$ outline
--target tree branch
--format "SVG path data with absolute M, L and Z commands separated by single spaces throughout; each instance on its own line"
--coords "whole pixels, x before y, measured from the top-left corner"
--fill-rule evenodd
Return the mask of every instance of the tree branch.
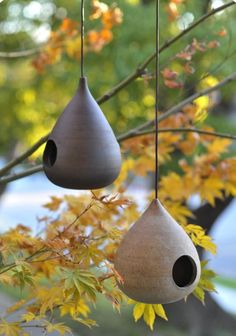
M 159 116 L 158 120 L 159 122 L 180 111 L 185 106 L 191 103 L 196 99 L 200 97 L 208 94 L 219 89 L 232 81 L 236 80 L 236 72 L 234 72 L 234 73 L 227 77 L 216 85 L 200 91 L 190 96 L 176 105 L 172 107 L 161 115 Z M 121 135 L 117 138 L 120 142 L 131 137 L 141 131 L 154 125 L 154 120 L 152 120 L 142 124 L 135 128 L 130 130 L 127 132 Z
M 234 140 L 236 140 L 236 135 L 233 135 L 224 133 L 208 131 L 203 130 L 194 128 L 161 128 L 157 131 L 160 133 L 167 133 L 169 132 L 174 133 L 182 133 L 180 132 L 187 133 L 196 133 L 210 136 L 215 137 L 224 138 Z M 147 130 L 138 132 L 127 138 L 123 138 L 122 141 L 128 140 L 128 139 L 141 136 L 150 134 L 155 133 L 155 129 L 151 129 Z
M 27 50 L 18 51 L 8 52 L 6 52 L 0 51 L 0 58 L 7 59 L 13 59 L 27 57 L 37 54 L 40 51 L 41 47 L 36 48 Z
M 155 51 L 154 53 L 147 58 L 143 63 L 139 65 L 135 71 L 122 81 L 113 88 L 105 93 L 102 97 L 101 97 L 96 101 L 100 104 L 105 102 L 115 95 L 119 91 L 124 88 L 134 80 L 141 76 L 144 72 L 149 63 L 155 59 L 156 55 Z M 180 33 L 171 39 L 165 42 L 160 48 L 160 53 L 162 52 L 179 40 L 202 23 L 209 18 L 222 11 L 236 4 L 235 1 L 230 2 L 210 11 L 210 12 L 204 15 L 197 20 L 191 25 Z
M 43 166 L 42 165 L 38 165 L 31 168 L 25 170 L 19 173 L 17 173 L 11 174 L 7 176 L 0 179 L 0 184 L 4 184 L 20 179 L 31 175 L 39 172 L 43 170 Z
M 30 156 L 47 141 L 49 134 L 47 134 L 40 139 L 27 150 L 16 158 L 12 160 L 8 163 L 1 169 L 0 170 L 0 177 L 4 176 L 6 172 L 10 170 L 12 168 L 26 159 Z
M 144 72 L 146 67 L 155 57 L 157 53 L 154 53 L 145 60 L 134 72 L 125 79 L 110 90 L 106 92 L 103 96 L 97 99 L 98 104 L 102 104 L 114 96 L 118 92 L 124 88 L 130 83 L 137 78 Z M 210 93 L 216 90 L 231 81 L 235 80 L 236 74 L 236 73 L 226 78 L 221 82 L 215 86 L 199 92 L 189 97 L 167 111 L 159 117 L 159 121 L 163 120 L 177 112 L 184 106 L 199 97 Z M 160 49 L 160 52 L 162 52 L 200 24 L 210 17 L 223 10 L 235 4 L 236 2 L 232 1 L 215 9 L 204 15 L 196 21 L 186 29 L 176 36 L 163 44 Z M 15 166 L 23 161 L 37 150 L 48 138 L 48 134 L 47 134 L 21 155 L 15 159 L 11 161 L 5 166 L 0 170 L 0 177 L 5 175 L 4 174 L 8 171 Z M 36 166 L 36 167 L 29 169 L 22 173 L 7 176 L 1 179 L 0 180 L 0 184 L 4 184 L 35 173 L 42 170 L 42 166 Z M 122 135 L 118 136 L 117 139 L 120 142 L 130 137 L 132 137 L 142 130 L 147 128 L 153 125 L 153 121 L 150 121 L 139 126 Z M 2 54 L 0 51 L 0 58 Z M 13 53 L 6 53 L 9 54 L 15 54 Z
M 182 132 L 187 133 L 196 133 L 210 136 L 229 139 L 234 140 L 236 140 L 236 135 L 233 135 L 224 133 L 207 131 L 199 129 L 193 128 L 162 128 L 164 129 L 159 129 L 158 133 L 165 133 L 169 132 L 176 133 Z M 24 171 L 21 173 L 9 175 L 0 179 L 0 185 L 8 183 L 16 180 L 33 174 L 37 172 L 39 172 L 43 170 L 43 166 L 41 164 L 37 166 Z M 131 138 L 137 137 L 150 134 L 155 133 L 155 129 L 151 129 L 151 130 L 140 131 L 126 137 L 124 137 L 118 142 L 122 142 Z
M 200 91 L 187 98 L 178 104 L 174 106 L 168 110 L 159 117 L 159 122 L 180 111 L 184 106 L 192 102 L 196 99 L 200 97 L 208 94 L 220 88 L 234 80 L 236 80 L 236 72 L 231 75 L 227 77 L 216 85 L 214 86 Z M 141 133 L 140 132 L 154 125 L 154 120 L 142 124 L 139 126 L 117 137 L 118 142 L 121 142 L 130 138 L 141 135 L 146 134 L 152 133 L 152 130 L 147 130 Z M 32 168 L 30 168 L 20 173 L 16 174 L 9 175 L 0 179 L 0 184 L 5 184 L 27 176 L 28 176 L 43 170 L 42 165 L 39 165 Z M 24 153 L 21 156 L 21 159 L 17 158 L 7 165 L 11 168 L 17 165 L 13 162 L 17 162 L 17 164 L 23 161 L 22 158 L 26 158 L 26 154 L 27 152 L 32 154 L 34 151 L 33 149 L 38 147 L 46 141 L 48 134 L 42 138 L 36 143 L 28 150 Z M 226 134 L 219 133 L 220 137 L 224 137 L 232 139 L 235 139 L 234 135 Z M 181 132 L 187 131 L 185 132 L 191 132 L 181 127 Z M 0 172 L 9 170 L 5 166 Z M 198 130 L 198 133 L 205 134 L 203 130 Z M 217 133 L 212 133 L 207 135 L 217 136 Z M 177 129 L 178 131 L 179 133 L 180 129 Z

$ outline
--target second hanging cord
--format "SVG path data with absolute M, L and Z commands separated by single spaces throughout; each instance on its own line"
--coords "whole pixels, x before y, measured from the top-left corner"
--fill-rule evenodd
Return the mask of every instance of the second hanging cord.
M 156 0 L 156 56 L 155 73 L 155 77 L 156 81 L 155 86 L 155 196 L 156 200 L 158 197 L 158 193 L 159 173 L 159 157 L 158 150 L 159 144 L 158 131 L 159 131 L 158 126 L 158 120 L 159 100 L 159 55 L 160 47 L 159 49 L 160 41 L 159 43 L 160 27 L 160 21 L 159 23 L 160 17 L 160 5 L 159 0 Z

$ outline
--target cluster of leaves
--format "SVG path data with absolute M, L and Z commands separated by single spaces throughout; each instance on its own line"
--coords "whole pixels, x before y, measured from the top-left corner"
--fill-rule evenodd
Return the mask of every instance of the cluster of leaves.
M 169 0 L 167 5 L 166 6 L 166 10 L 168 14 L 169 20 L 172 21 L 176 20 L 180 15 L 181 11 L 181 6 L 184 2 L 186 0 Z
M 213 49 L 220 48 L 221 44 L 218 37 L 223 37 L 227 36 L 227 32 L 224 28 L 216 34 L 217 39 L 200 41 L 195 38 L 193 38 L 192 42 L 188 44 L 185 48 L 176 54 L 171 60 L 169 66 L 164 68 L 161 73 L 164 81 L 165 86 L 171 89 L 180 89 L 184 87 L 184 83 L 187 77 L 194 74 L 196 70 L 196 62 L 194 58 L 198 53 L 205 54 L 212 51 Z M 200 87 L 204 89 L 204 78 L 201 78 L 201 83 Z M 211 85 L 215 85 L 216 83 L 214 80 L 210 82 Z M 205 77 L 209 77 L 209 73 Z M 207 82 L 209 82 L 209 78 Z
M 20 225 L 0 235 L 1 266 L 0 271 L 0 282 L 6 285 L 15 286 L 26 289 L 26 298 L 9 309 L 8 313 L 18 310 L 21 315 L 18 321 L 8 324 L 7 317 L 2 321 L 1 328 L 7 334 L 9 328 L 16 332 L 23 331 L 25 323 L 30 322 L 47 330 L 57 330 L 62 334 L 69 328 L 62 324 L 54 323 L 54 312 L 58 310 L 61 316 L 68 315 L 74 320 L 90 327 L 97 324 L 89 316 L 91 304 L 95 303 L 98 294 L 104 295 L 118 311 L 122 302 L 134 304 L 134 317 L 136 321 L 142 317 L 152 330 L 157 316 L 167 319 L 164 309 L 161 305 L 148 305 L 130 301 L 121 293 L 116 284 L 119 277 L 113 267 L 114 255 L 122 237 L 139 215 L 138 206 L 125 195 L 129 179 L 134 175 L 144 176 L 153 170 L 153 135 L 145 135 L 125 141 L 123 147 L 124 153 L 127 158 L 124 162 L 121 174 L 115 185 L 120 195 L 104 195 L 100 192 L 76 196 L 52 197 L 50 202 L 44 206 L 53 214 L 39 220 L 44 234 L 34 236 L 28 227 Z M 214 254 L 217 252 L 215 244 L 199 225 L 189 224 L 190 218 L 194 216 L 186 204 L 191 195 L 198 194 L 202 200 L 214 205 L 215 198 L 223 198 L 225 194 L 235 195 L 236 171 L 236 162 L 234 158 L 222 157 L 229 149 L 232 141 L 223 139 L 213 139 L 207 134 L 201 137 L 188 133 L 181 134 L 163 133 L 160 137 L 160 164 L 167 166 L 177 152 L 181 151 L 185 158 L 179 160 L 179 173 L 167 170 L 160 182 L 159 196 L 161 200 L 191 238 L 194 244 Z M 184 110 L 162 122 L 160 127 L 170 127 L 191 126 L 195 123 L 196 105 L 188 105 Z M 193 294 L 204 303 L 205 291 L 215 291 L 212 281 L 214 272 L 206 268 L 206 262 L 202 263 L 202 278 Z M 201 129 L 210 129 L 203 125 Z
M 178 160 L 178 172 L 169 171 L 161 180 L 159 195 L 164 203 L 170 203 L 170 211 L 184 226 L 186 223 L 186 216 L 191 217 L 187 207 L 183 208 L 183 203 L 191 197 L 191 195 L 198 194 L 203 202 L 207 202 L 214 206 L 216 198 L 222 198 L 226 195 L 236 195 L 235 182 L 236 182 L 235 167 L 236 161 L 234 157 L 226 156 L 230 151 L 232 141 L 228 139 L 224 139 L 214 138 L 209 135 L 200 135 L 193 132 L 174 133 L 170 132 L 160 133 L 160 143 L 159 150 L 160 164 L 164 166 L 167 162 L 171 162 L 174 156 L 178 157 L 179 150 L 185 157 Z M 154 139 L 152 134 L 140 137 L 136 137 L 125 142 L 124 147 L 125 152 L 132 155 L 124 166 L 122 174 L 127 176 L 130 170 L 136 175 L 143 176 L 154 170 L 153 156 L 154 148 Z M 191 129 L 196 123 L 196 114 L 198 107 L 195 103 L 184 108 L 183 111 L 165 120 L 160 123 L 160 129 L 163 128 L 177 129 L 183 127 Z M 202 125 L 200 129 L 208 131 L 213 131 L 212 127 Z M 171 195 L 169 192 L 170 188 L 172 191 Z
M 62 22 L 57 30 L 52 32 L 47 42 L 36 56 L 32 63 L 35 69 L 40 73 L 44 71 L 46 66 L 53 64 L 59 61 L 63 54 L 75 59 L 80 59 L 81 47 L 80 23 L 69 18 L 65 18 Z M 85 38 L 85 52 L 99 52 L 106 44 L 110 43 L 113 38 L 113 34 L 112 31 L 113 27 L 122 23 L 123 13 L 115 4 L 109 6 L 106 4 L 97 0 L 92 0 L 92 13 L 90 16 L 90 20 L 101 20 L 101 27 L 97 30 L 94 29 L 87 32 Z
M 89 316 L 91 305 L 95 303 L 98 294 L 103 294 L 118 311 L 122 302 L 134 304 L 134 317 L 136 322 L 142 317 L 152 330 L 157 316 L 167 319 L 164 309 L 161 305 L 155 305 L 143 304 L 129 300 L 121 293 L 116 284 L 120 279 L 113 267 L 114 255 L 122 237 L 139 214 L 137 205 L 129 200 L 124 195 L 128 171 L 133 171 L 138 175 L 144 175 L 153 169 L 146 162 L 145 156 L 152 151 L 152 145 L 148 136 L 126 141 L 125 150 L 129 150 L 132 155 L 140 154 L 143 160 L 131 158 L 124 162 L 122 174 L 116 184 L 117 190 L 123 190 L 123 194 L 111 195 L 104 195 L 100 192 L 76 196 L 52 197 L 50 202 L 44 206 L 53 214 L 39 219 L 44 234 L 34 236 L 29 228 L 21 225 L 0 235 L 1 264 L 0 273 L 0 282 L 6 285 L 19 287 L 25 290 L 25 298 L 9 309 L 1 324 L 2 333 L 17 335 L 24 331 L 24 327 L 28 322 L 47 331 L 57 330 L 62 335 L 70 329 L 63 324 L 54 323 L 54 315 L 57 310 L 63 318 L 66 314 L 73 320 L 91 327 L 96 325 L 96 321 L 91 320 Z M 172 171 L 162 178 L 160 186 L 160 197 L 171 213 L 180 223 L 192 239 L 195 245 L 215 254 L 216 248 L 210 237 L 206 235 L 201 227 L 188 223 L 188 219 L 192 214 L 185 204 L 189 196 L 198 190 L 202 194 L 202 199 L 208 201 L 219 196 L 218 192 L 209 197 L 201 191 L 203 181 L 212 180 L 211 173 L 217 173 L 217 168 L 207 174 L 202 175 L 204 169 L 200 169 L 197 163 L 205 164 L 204 168 L 209 167 L 209 163 L 202 158 L 210 156 L 209 147 L 217 146 L 226 148 L 229 144 L 224 141 L 210 142 L 207 137 L 193 142 L 191 146 L 196 147 L 200 140 L 206 147 L 208 152 L 197 158 L 193 169 L 189 170 L 185 167 L 186 173 L 181 176 Z M 214 274 L 211 270 L 204 269 L 199 285 L 193 294 L 204 303 L 204 291 L 214 291 L 214 286 L 211 281 Z M 161 140 L 160 147 L 170 147 L 172 154 L 178 144 L 190 141 L 179 135 L 177 141 L 171 141 L 172 137 L 164 136 Z M 178 120 L 194 117 L 194 112 L 189 108 L 187 113 L 181 113 L 175 118 L 170 118 L 172 123 L 178 123 Z M 8 315 L 18 310 L 19 320 L 13 323 L 8 323 Z M 235 172 L 230 164 L 231 172 L 224 173 L 224 178 L 228 178 L 227 183 L 231 184 L 230 178 L 235 178 Z M 216 160 L 227 169 L 225 161 L 220 160 L 220 154 L 217 154 Z M 162 162 L 167 162 L 171 158 L 165 154 L 162 158 Z M 142 147 L 142 153 L 137 153 Z M 170 187 L 173 192 L 169 193 Z

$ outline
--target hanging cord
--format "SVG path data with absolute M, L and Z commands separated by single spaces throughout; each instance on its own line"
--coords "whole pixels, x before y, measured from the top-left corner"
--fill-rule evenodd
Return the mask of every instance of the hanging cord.
M 159 0 L 156 0 L 156 57 L 155 76 L 156 80 L 155 87 L 156 92 L 155 97 L 155 149 L 155 196 L 156 200 L 158 197 L 158 193 L 159 173 L 159 164 L 158 147 L 159 143 L 158 134 L 158 113 L 159 105 L 158 107 L 159 99 L 159 44 L 160 46 L 159 40 L 160 22 L 159 24 L 160 16 Z
M 84 77 L 84 23 L 85 19 L 84 14 L 84 0 L 81 0 L 81 77 Z

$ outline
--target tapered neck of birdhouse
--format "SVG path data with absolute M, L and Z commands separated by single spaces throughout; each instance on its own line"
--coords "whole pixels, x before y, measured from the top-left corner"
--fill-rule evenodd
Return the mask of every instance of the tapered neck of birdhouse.
M 158 207 L 162 207 L 161 203 L 158 198 L 155 198 L 151 201 L 150 206 Z
M 88 87 L 87 78 L 88 77 L 83 76 L 85 77 L 80 77 L 79 83 L 79 87 L 77 88 L 82 89 L 83 89 Z

